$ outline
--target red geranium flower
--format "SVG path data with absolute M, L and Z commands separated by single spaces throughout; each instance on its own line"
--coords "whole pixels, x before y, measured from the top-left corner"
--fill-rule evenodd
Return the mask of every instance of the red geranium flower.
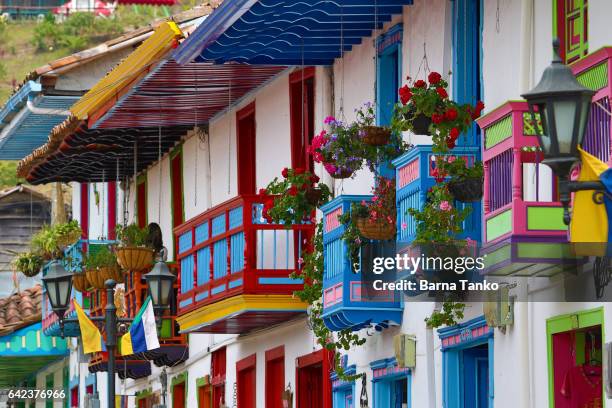
M 448 98 L 448 94 L 446 90 L 444 88 L 440 87 L 436 88 L 436 91 L 441 98 L 444 99 Z
M 450 133 L 449 134 L 452 139 L 456 140 L 458 137 L 460 133 L 458 129 L 455 127 L 453 127 L 450 131 Z
M 288 176 L 288 168 L 284 168 L 281 173 L 281 175 L 285 178 L 289 177 Z
M 267 190 L 263 188 L 261 189 L 259 189 L 259 195 L 263 195 L 263 196 L 267 195 Z
M 449 138 L 446 142 L 448 148 L 450 149 L 454 149 L 456 147 L 456 143 L 455 139 Z
M 431 72 L 428 77 L 428 80 L 430 84 L 434 85 L 439 83 L 441 79 L 442 78 L 440 74 L 436 72 Z
M 431 119 L 434 124 L 440 124 L 444 118 L 444 116 L 440 114 L 434 113 L 433 115 L 432 113 Z
M 450 121 L 456 120 L 458 115 L 458 113 L 456 109 L 454 108 L 450 108 L 445 112 L 444 116 L 445 120 Z
M 414 87 L 419 88 L 425 88 L 427 85 L 425 81 L 421 80 L 417 80 L 414 84 Z
M 298 190 L 296 186 L 291 186 L 288 190 L 288 194 L 291 196 L 296 196 L 298 194 Z
M 320 180 L 320 178 L 316 175 L 312 175 L 310 178 L 310 182 L 314 184 L 314 183 L 318 183 Z
M 402 104 L 407 104 L 410 100 L 412 96 L 412 93 L 407 85 L 405 85 L 399 89 L 399 94 Z

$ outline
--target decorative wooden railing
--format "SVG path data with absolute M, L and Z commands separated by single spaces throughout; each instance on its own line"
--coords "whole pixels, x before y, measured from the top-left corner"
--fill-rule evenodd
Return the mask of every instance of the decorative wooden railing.
M 337 218 L 351 211 L 351 203 L 371 200 L 371 196 L 351 196 L 343 195 L 336 198 L 321 208 L 323 215 L 323 246 L 324 266 L 323 289 L 323 318 L 327 327 L 335 331 L 347 329 L 356 330 L 371 326 L 381 330 L 393 324 L 400 324 L 402 320 L 403 308 L 400 292 L 395 291 L 368 293 L 368 283 L 364 282 L 360 269 L 355 272 L 348 254 L 348 247 L 342 237 L 346 227 Z
M 107 245 L 112 243 L 112 241 L 102 240 L 81 240 L 66 249 L 63 262 L 66 269 L 73 272 L 80 272 L 83 253 L 87 253 L 90 246 L 94 246 Z M 42 319 L 43 334 L 50 336 L 60 336 L 60 329 L 58 319 L 51 309 L 49 301 L 43 288 Z M 83 293 L 76 291 L 73 287 L 71 298 L 76 300 L 87 313 L 90 307 L 90 293 Z M 77 323 L 66 323 L 64 329 L 64 334 L 69 337 L 77 337 L 81 334 Z M 75 318 L 76 314 L 74 309 L 74 305 L 71 303 L 65 316 L 68 318 Z M 43 267 L 43 276 L 45 275 L 48 267 L 48 264 Z
M 303 287 L 303 281 L 291 279 L 289 275 L 299 267 L 298 262 L 304 243 L 313 233 L 314 226 L 308 223 L 289 226 L 268 223 L 262 216 L 263 196 L 244 195 L 232 199 L 209 210 L 175 229 L 177 259 L 180 265 L 180 282 L 178 298 L 178 316 L 184 315 L 208 305 L 212 305 L 239 295 L 290 295 Z

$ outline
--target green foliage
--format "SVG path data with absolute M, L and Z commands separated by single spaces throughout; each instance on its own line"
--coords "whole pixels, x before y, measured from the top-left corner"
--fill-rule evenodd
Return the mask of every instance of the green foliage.
M 407 211 L 416 220 L 416 234 L 415 243 L 447 243 L 456 242 L 455 235 L 462 232 L 462 224 L 471 211 L 471 207 L 467 207 L 463 209 L 456 208 L 453 204 L 454 197 L 448 190 L 446 183 L 440 183 L 433 186 L 428 193 L 427 197 L 427 201 L 422 210 L 411 208 Z
M 139 247 L 146 246 L 148 242 L 149 231 L 148 227 L 142 228 L 135 224 L 131 224 L 127 226 L 117 225 L 116 230 L 117 237 L 120 242 L 120 245 L 124 247 Z
M 84 263 L 85 269 L 90 270 L 107 267 L 118 267 L 116 254 L 107 246 L 101 246 L 92 251 L 91 251 L 86 255 L 84 257 Z
M 442 306 L 442 310 L 436 310 L 427 318 L 425 318 L 425 322 L 429 328 L 435 329 L 444 325 L 447 326 L 453 326 L 455 325 L 464 318 L 464 314 L 465 304 L 451 301 L 445 301 Z
M 17 167 L 17 161 L 0 161 L 0 188 L 12 187 L 24 181 L 17 177 L 16 169 Z
M 456 159 L 454 158 L 441 161 L 441 168 L 443 172 L 451 176 L 451 181 L 462 181 L 473 178 L 476 179 L 482 179 L 484 173 L 483 169 L 483 165 L 481 161 L 477 161 L 473 166 L 467 166 L 466 161 L 460 158 Z
M 41 256 L 33 252 L 26 252 L 17 255 L 12 262 L 13 268 L 18 271 L 29 277 L 37 275 L 40 271 L 43 265 L 43 260 Z
M 82 231 L 77 221 L 73 220 L 66 223 L 54 225 L 54 226 L 45 225 L 31 238 L 31 245 L 33 252 L 47 260 L 63 258 L 63 250 L 67 247 L 77 242 L 81 235 Z
M 320 178 L 309 172 L 299 168 L 293 169 L 284 168 L 282 173 L 283 179 L 276 178 L 264 189 L 260 190 L 260 194 L 266 197 L 262 214 L 265 219 L 269 222 L 282 223 L 288 228 L 296 224 L 300 224 L 306 221 L 310 221 L 318 207 L 328 202 L 331 195 L 329 188 L 324 183 L 318 184 Z
M 290 275 L 293 279 L 304 279 L 304 289 L 293 293 L 299 298 L 310 305 L 309 314 L 310 326 L 320 346 L 335 354 L 334 369 L 340 380 L 351 381 L 360 375 L 347 376 L 340 363 L 340 355 L 342 351 L 354 350 L 354 348 L 365 344 L 366 340 L 351 330 L 347 329 L 334 333 L 325 326 L 322 316 L 323 307 L 321 301 L 324 263 L 323 254 L 322 224 L 319 223 L 311 242 L 309 250 L 305 252 L 301 270 L 296 271 Z

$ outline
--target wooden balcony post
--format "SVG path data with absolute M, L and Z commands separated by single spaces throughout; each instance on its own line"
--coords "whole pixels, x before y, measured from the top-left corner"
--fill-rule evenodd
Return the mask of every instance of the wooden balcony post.
M 520 148 L 516 147 L 513 150 L 512 178 L 512 200 L 522 200 L 522 171 L 521 152 Z
M 490 182 L 491 184 L 490 177 L 490 162 L 485 160 L 483 164 L 484 170 L 484 187 L 483 185 L 484 193 L 483 198 L 484 214 L 488 213 L 490 210 Z

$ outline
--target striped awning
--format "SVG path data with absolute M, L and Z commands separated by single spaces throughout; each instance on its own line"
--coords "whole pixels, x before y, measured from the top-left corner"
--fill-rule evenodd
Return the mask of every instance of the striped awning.
M 401 14 L 405 5 L 411 5 L 414 0 L 317 0 L 310 2 L 290 0 L 226 0 L 209 17 L 207 24 L 200 26 L 181 46 L 175 53 L 174 58 L 182 64 L 192 61 L 223 63 L 230 61 L 254 64 L 299 65 L 328 65 L 367 37 L 371 36 L 374 30 L 381 29 L 384 23 L 390 21 L 394 15 Z

